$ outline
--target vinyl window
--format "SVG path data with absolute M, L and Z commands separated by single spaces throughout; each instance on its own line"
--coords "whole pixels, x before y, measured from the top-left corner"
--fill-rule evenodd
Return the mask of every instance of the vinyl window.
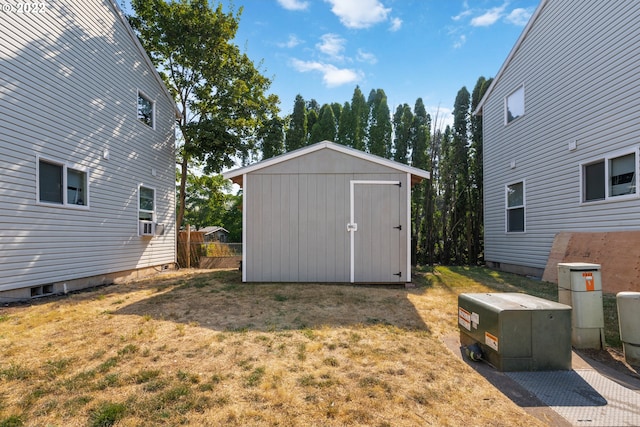
M 138 92 L 137 105 L 137 114 L 138 120 L 154 129 L 155 127 L 155 103 L 147 96 L 140 92 Z
M 525 114 L 525 97 L 524 84 L 517 89 L 505 98 L 504 105 L 505 113 L 505 124 L 508 124 Z
M 138 194 L 139 192 L 139 220 L 148 221 L 153 221 L 155 214 L 155 207 L 156 203 L 155 196 L 155 189 L 141 185 L 140 184 Z
M 506 217 L 506 232 L 525 232 L 525 188 L 524 181 L 520 181 L 506 186 L 505 189 Z
M 582 187 L 582 202 L 591 202 L 605 200 L 618 200 L 637 196 L 638 178 L 638 159 L 637 150 L 630 152 L 615 154 L 587 163 L 581 165 Z
M 37 200 L 39 203 L 57 205 L 68 207 L 87 207 L 89 201 L 88 170 L 70 166 L 65 163 L 37 157 Z

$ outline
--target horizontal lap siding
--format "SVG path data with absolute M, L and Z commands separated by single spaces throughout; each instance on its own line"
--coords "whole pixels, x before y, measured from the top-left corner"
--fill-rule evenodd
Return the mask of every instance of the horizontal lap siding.
M 0 228 L 0 291 L 175 262 L 175 231 L 174 108 L 133 42 L 109 1 L 92 1 L 66 5 L 48 2 L 46 14 L 3 14 L 3 24 L 0 28 L 0 131 Z M 89 210 L 40 205 L 36 203 L 36 155 L 89 170 Z M 157 222 L 165 224 L 165 235 L 151 239 L 137 237 L 137 191 L 139 183 L 156 188 Z M 136 120 L 137 89 L 156 101 L 156 129 L 152 129 Z M 109 149 L 110 159 L 102 158 L 104 149 Z
M 544 268 L 555 234 L 561 231 L 609 231 L 640 228 L 637 220 L 640 209 L 639 199 L 580 205 L 580 163 L 623 149 L 640 146 L 640 34 L 637 30 L 640 19 L 640 3 L 630 0 L 608 3 L 593 0 L 575 3 L 550 0 L 502 74 L 484 108 L 484 125 L 485 259 L 492 261 Z M 504 185 L 521 180 L 526 180 L 526 233 L 505 234 Z M 525 115 L 504 127 L 503 98 L 524 83 L 525 87 Z M 576 151 L 568 151 L 568 142 L 576 140 Z M 513 160 L 517 163 L 514 169 L 509 166 Z

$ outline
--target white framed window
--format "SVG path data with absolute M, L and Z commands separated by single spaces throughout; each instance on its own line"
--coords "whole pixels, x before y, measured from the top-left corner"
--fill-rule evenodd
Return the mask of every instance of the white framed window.
M 155 129 L 155 102 L 152 101 L 151 98 L 139 91 L 138 90 L 137 103 L 137 114 L 138 120 L 147 125 Z
M 638 148 L 627 151 L 613 153 L 604 157 L 587 162 L 580 165 L 581 183 L 581 201 L 584 203 L 607 200 L 622 200 L 630 198 L 634 198 L 638 196 Z
M 138 189 L 138 202 L 139 200 L 138 208 L 139 214 L 137 219 L 144 221 L 154 221 L 155 217 L 155 210 L 156 202 L 155 193 L 156 193 L 154 188 L 140 185 Z
M 505 213 L 506 231 L 507 233 L 518 232 L 525 232 L 525 225 L 526 221 L 525 210 L 525 181 L 519 181 L 505 186 Z
M 504 115 L 505 125 L 510 123 L 525 114 L 525 92 L 524 85 L 521 86 L 505 98 L 504 103 Z
M 88 169 L 75 166 L 70 166 L 63 162 L 36 156 L 36 199 L 39 204 L 57 205 L 66 207 L 83 208 L 89 208 L 89 173 Z

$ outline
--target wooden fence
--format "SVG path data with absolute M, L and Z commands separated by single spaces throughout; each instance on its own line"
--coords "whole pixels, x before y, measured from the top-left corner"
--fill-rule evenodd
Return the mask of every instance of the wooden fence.
M 205 232 L 188 230 L 179 232 L 177 249 L 178 263 L 181 268 L 239 268 L 242 257 L 242 244 L 214 242 L 205 242 L 204 236 Z

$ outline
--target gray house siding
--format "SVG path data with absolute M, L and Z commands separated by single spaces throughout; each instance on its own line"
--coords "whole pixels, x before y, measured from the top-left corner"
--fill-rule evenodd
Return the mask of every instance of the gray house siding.
M 78 4 L 46 3 L 46 12 L 41 14 L 3 13 L 3 23 L 0 27 L 0 129 L 0 223 L 0 291 L 17 290 L 44 284 L 59 284 L 63 282 L 156 266 L 175 262 L 174 129 L 176 108 L 112 0 L 97 0 Z M 45 204 L 38 201 L 37 182 L 38 159 L 55 162 L 85 172 L 89 178 L 83 206 Z M 163 236 L 138 237 L 138 189 L 140 185 L 155 188 L 155 221 L 165 225 Z M 155 130 L 137 119 L 137 102 L 138 90 L 155 102 Z M 19 298 L 26 294 L 15 291 L 10 294 Z
M 243 230 L 244 255 L 243 264 L 243 280 L 249 282 L 315 282 L 344 283 L 349 282 L 386 283 L 410 281 L 408 250 L 410 225 L 408 209 L 412 174 L 410 169 L 417 173 L 416 179 L 430 176 L 426 172 L 400 165 L 393 167 L 393 162 L 382 159 L 384 164 L 367 159 L 367 154 L 361 153 L 327 142 L 301 149 L 302 154 L 290 153 L 281 161 L 276 159 L 225 174 L 230 179 L 242 177 L 244 221 Z M 352 199 L 357 230 L 354 235 L 354 270 L 352 275 L 351 233 L 346 228 L 350 222 Z
M 544 270 L 554 237 L 559 231 L 614 231 L 639 229 L 640 200 L 636 197 L 587 203 L 581 201 L 581 165 L 628 148 L 637 151 L 640 141 L 640 35 L 637 30 L 640 17 L 640 3 L 630 0 L 604 4 L 598 1 L 568 2 L 549 0 L 542 3 L 481 103 L 484 131 L 485 257 L 488 262 L 508 264 Z M 507 233 L 505 221 L 505 186 L 520 181 L 525 183 L 525 232 Z M 504 98 L 521 85 L 525 87 L 525 114 L 506 125 L 504 119 Z

